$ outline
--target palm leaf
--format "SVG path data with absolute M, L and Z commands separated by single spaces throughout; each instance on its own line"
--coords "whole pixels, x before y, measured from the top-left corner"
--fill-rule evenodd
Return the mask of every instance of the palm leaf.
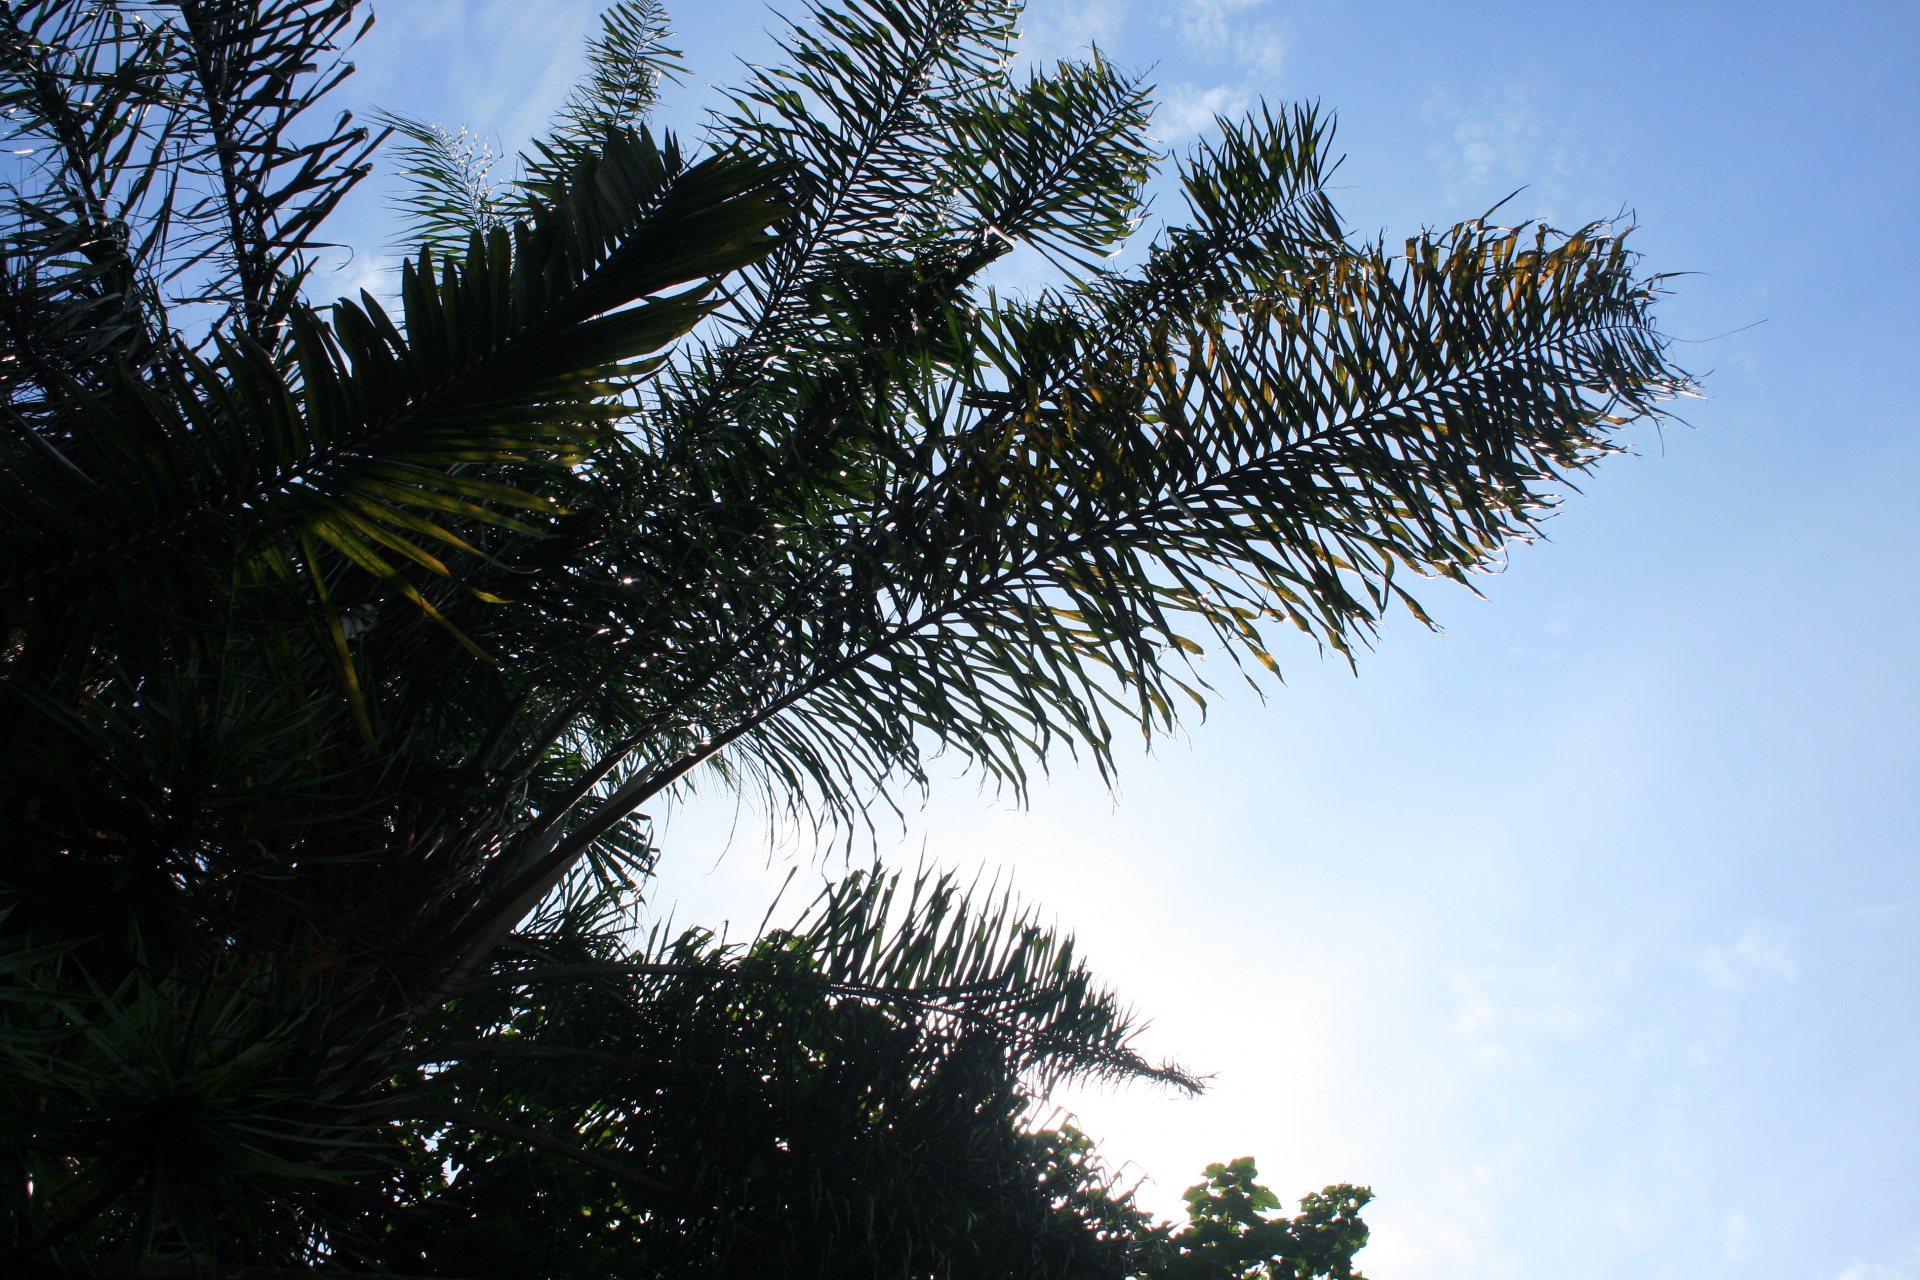
M 177 348 L 151 381 L 124 371 L 107 398 L 67 384 L 63 452 L 47 431 L 20 422 L 0 448 L 0 485 L 12 498 L 2 590 L 14 599 L 78 577 L 99 592 L 206 536 L 255 544 L 290 528 L 308 530 L 372 573 L 402 582 L 386 552 L 441 572 L 416 539 L 422 535 L 463 547 L 456 534 L 415 511 L 456 512 L 525 531 L 499 508 L 549 511 L 553 500 L 485 476 L 485 469 L 518 464 L 571 465 L 603 438 L 618 408 L 608 400 L 640 371 L 632 362 L 680 336 L 706 312 L 705 283 L 765 251 L 760 229 L 775 215 L 762 170 L 740 161 L 713 159 L 687 167 L 675 147 L 633 134 L 612 136 L 606 154 L 576 165 L 567 197 L 528 224 L 475 237 L 463 260 L 437 260 L 427 252 L 403 271 L 398 321 L 369 296 L 336 304 L 330 320 L 305 306 L 292 309 L 284 353 L 218 334 L 212 360 Z M 662 299 L 648 296 L 689 283 L 696 287 Z

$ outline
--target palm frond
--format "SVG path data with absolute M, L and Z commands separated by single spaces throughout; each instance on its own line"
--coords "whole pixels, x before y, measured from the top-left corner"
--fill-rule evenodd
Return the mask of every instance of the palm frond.
M 1124 74 L 1098 52 L 1090 62 L 1061 62 L 1048 75 L 1037 72 L 1018 88 L 995 86 L 996 92 L 977 91 L 955 105 L 947 125 L 959 144 L 951 150 L 950 173 L 979 239 L 1030 245 L 1063 265 L 1092 271 L 1133 232 L 1142 208 L 1141 192 L 1159 157 L 1146 136 L 1152 109 L 1150 90 L 1141 77 Z
M 363 1177 L 380 1160 L 357 1118 L 324 1098 L 314 1025 L 325 1020 L 326 994 L 289 987 L 285 975 L 225 973 L 217 978 L 141 974 L 107 985 L 60 959 L 14 956 L 0 996 L 0 1124 L 8 1168 L 6 1248 L 16 1260 L 56 1247 L 65 1254 L 129 1237 L 168 1242 L 185 1253 L 218 1248 L 229 1256 L 283 1257 L 311 1234 L 315 1191 Z
M 675 79 L 682 66 L 681 53 L 666 46 L 670 31 L 665 9 L 655 0 L 621 0 L 601 12 L 599 33 L 588 41 L 585 52 L 586 73 L 558 114 L 550 149 L 562 144 L 596 146 L 611 131 L 637 128 L 659 98 L 661 82 Z
M 329 318 L 301 304 L 289 310 L 287 343 L 278 351 L 220 333 L 211 359 L 179 346 L 162 358 L 153 385 L 127 370 L 100 396 L 68 382 L 59 433 L 17 422 L 0 448 L 0 480 L 8 501 L 8 550 L 0 590 L 15 599 L 77 577 L 96 593 L 205 535 L 256 539 L 300 528 L 388 582 L 404 582 L 390 557 L 444 572 L 421 538 L 471 552 L 445 525 L 413 512 L 460 515 L 527 531 L 500 508 L 550 509 L 552 500 L 487 476 L 487 467 L 572 465 L 620 413 L 614 397 L 643 369 L 632 363 L 684 333 L 705 313 L 707 283 L 766 251 L 761 229 L 777 213 L 762 168 L 719 157 L 688 166 L 674 146 L 629 133 L 575 168 L 565 197 L 526 224 L 473 236 L 462 259 L 442 261 L 426 251 L 401 274 L 402 315 L 395 320 L 372 296 L 336 303 Z M 696 286 L 667 298 L 650 296 L 683 285 Z
M 391 149 L 407 188 L 391 202 L 401 217 L 402 242 L 416 250 L 425 249 L 442 259 L 462 253 L 474 235 L 484 236 L 509 225 L 519 205 L 495 171 L 501 160 L 487 140 L 462 126 L 457 131 L 397 113 L 384 112 L 377 118 L 402 141 Z
M 734 776 L 760 780 L 772 796 L 844 818 L 893 777 L 919 778 L 925 750 L 951 748 L 1016 790 L 1054 745 L 1088 751 L 1106 769 L 1119 724 L 1160 732 L 1206 687 L 1192 657 L 1208 646 L 1273 669 L 1272 625 L 1296 629 L 1342 654 L 1364 645 L 1394 600 L 1423 616 L 1408 577 L 1471 578 L 1551 513 L 1556 487 L 1609 452 L 1612 431 L 1687 388 L 1651 318 L 1660 282 L 1639 277 L 1623 235 L 1600 226 L 1564 235 L 1469 224 L 1411 241 L 1401 253 L 1345 241 L 1326 196 L 1328 121 L 1303 110 L 1248 118 L 1190 156 L 1183 177 L 1193 223 L 1168 235 L 1139 273 L 1098 275 L 1071 292 L 984 306 L 896 272 L 838 299 L 843 323 L 765 369 L 730 404 L 726 431 L 708 424 L 708 379 L 725 356 L 699 355 L 685 380 L 667 380 L 646 416 L 664 483 L 619 551 L 623 575 L 652 585 L 637 609 L 609 601 L 609 623 L 650 666 L 649 679 L 606 738 L 597 777 L 618 781 L 554 815 L 496 872 L 499 909 L 477 939 L 525 912 L 587 846 L 700 763 L 729 751 Z
M 794 921 L 744 944 L 725 945 L 703 931 L 653 932 L 633 951 L 591 927 L 593 900 L 576 893 L 552 904 L 511 942 L 496 967 L 448 1006 L 452 1024 L 420 1051 L 431 1085 L 393 1100 L 458 1170 L 402 1217 L 397 1250 L 376 1255 L 390 1265 L 457 1258 L 465 1224 L 505 1219 L 528 1224 L 527 1255 L 551 1267 L 583 1246 L 575 1232 L 534 1233 L 543 1207 L 510 1199 L 528 1176 L 528 1147 L 553 1157 L 539 1177 L 569 1181 L 606 1216 L 606 1239 L 651 1266 L 744 1276 L 787 1274 L 844 1254 L 897 1256 L 905 1267 L 938 1259 L 1049 1277 L 1122 1264 L 1141 1221 L 1076 1135 L 1032 1130 L 1030 1089 L 1073 1077 L 1150 1080 L 1196 1089 L 1184 1072 L 1147 1063 L 1129 1047 L 1135 1024 L 1074 958 L 1071 943 L 1039 927 L 1004 894 L 975 897 L 949 876 L 885 874 L 876 869 L 831 885 Z M 555 1254 L 540 1254 L 531 1239 L 554 1240 Z
M 378 138 L 310 117 L 360 27 L 348 0 L 201 0 L 151 8 L 44 0 L 0 8 L 0 94 L 25 164 L 0 201 L 0 811 L 0 1057 L 19 1245 L 120 1251 L 183 1265 L 340 1263 L 423 1273 L 691 1273 L 1187 1274 L 1202 1250 L 1143 1251 L 1152 1229 L 1072 1133 L 1035 1127 L 1032 1104 L 1064 1077 L 1196 1081 L 1137 1053 L 1133 1020 L 1062 939 L 1002 894 L 872 872 L 833 886 L 792 926 L 735 947 L 696 930 L 634 941 L 630 914 L 659 853 L 642 810 L 707 769 L 801 820 L 850 832 L 946 752 L 1017 795 L 1064 750 L 1109 771 L 1124 735 L 1162 735 L 1219 680 L 1279 671 L 1286 631 L 1352 662 L 1419 579 L 1473 583 L 1552 514 L 1561 493 L 1688 383 L 1654 322 L 1662 278 L 1643 273 L 1624 228 L 1456 227 L 1393 246 L 1350 237 L 1331 204 L 1332 119 L 1309 107 L 1226 120 L 1177 162 L 1181 216 L 1120 270 L 1153 171 L 1149 89 L 1100 55 L 1013 78 L 1011 0 L 821 0 L 705 125 L 702 158 L 636 125 L 671 66 L 657 7 L 616 5 L 589 51 L 590 80 L 506 184 L 457 136 L 394 119 L 414 167 L 418 245 L 391 305 L 368 296 L 315 308 L 300 295 L 325 225 Z M 1347 1277 L 1361 1229 L 1350 1187 L 1271 1221 L 1233 1165 L 1201 1205 L 1247 1266 Z M 1060 267 L 1060 287 L 1005 297 L 983 275 L 1018 244 Z M 183 1116 L 171 1147 L 148 1124 Z
M 144 292 L 147 323 L 159 321 L 158 300 L 232 322 L 256 341 L 267 341 L 296 302 L 327 217 L 367 172 L 375 139 L 343 112 L 331 124 L 309 129 L 305 118 L 350 70 L 340 55 L 366 31 L 352 0 L 302 0 L 266 5 L 247 0 L 194 0 L 143 9 L 39 0 L 8 7 L 0 22 L 0 92 L 14 143 L 31 152 L 38 179 L 30 191 L 14 188 L 12 248 L 61 275 L 78 273 L 77 287 L 105 261 L 118 261 L 120 289 Z M 95 248 L 83 265 L 32 250 L 47 238 L 78 238 Z

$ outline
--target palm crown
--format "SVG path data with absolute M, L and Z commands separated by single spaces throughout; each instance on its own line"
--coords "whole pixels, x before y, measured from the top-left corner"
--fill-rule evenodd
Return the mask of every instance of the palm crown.
M 308 302 L 327 215 L 368 170 L 378 139 L 349 119 L 309 121 L 360 30 L 352 0 L 201 0 L 128 6 L 41 0 L 0 16 L 7 114 L 22 159 L 5 195 L 5 430 L 0 432 L 0 752 L 12 979 L 6 1087 L 48 1119 L 20 1122 L 22 1249 L 144 1230 L 167 1249 L 218 1238 L 247 1195 L 261 1206 L 236 1254 L 279 1259 L 379 1237 L 339 1198 L 394 1134 L 567 1153 L 591 1176 L 751 1238 L 659 1127 L 660 1065 L 720 991 L 737 1011 L 796 1001 L 853 1062 L 904 1035 L 936 1075 L 985 1052 L 972 1083 L 1012 1107 L 1025 1080 L 1088 1072 L 1194 1082 L 1130 1049 L 1133 1024 L 1056 939 L 1007 906 L 971 906 L 937 880 L 890 920 L 881 876 L 854 878 L 797 927 L 744 950 L 689 937 L 625 944 L 617 921 L 655 857 L 642 808 L 706 768 L 813 822 L 846 824 L 944 750 L 1012 789 L 1063 746 L 1107 769 L 1118 731 L 1162 732 L 1205 691 L 1196 654 L 1272 670 L 1271 629 L 1293 627 L 1343 654 L 1365 641 L 1412 577 L 1466 578 L 1538 526 L 1560 482 L 1614 449 L 1613 432 L 1686 386 L 1649 314 L 1658 292 L 1616 231 L 1462 225 L 1391 246 L 1348 236 L 1327 197 L 1331 120 L 1312 108 L 1254 111 L 1174 161 L 1183 216 L 1119 269 L 1158 166 L 1148 86 L 1098 56 L 1020 75 L 1010 70 L 1018 6 L 998 0 L 846 0 L 813 8 L 688 146 L 641 123 L 673 61 L 651 3 L 616 4 L 591 50 L 590 75 L 510 183 L 495 185 L 456 135 L 397 117 L 415 254 L 397 298 Z M 153 1092 L 159 1043 L 249 1132 L 169 1157 L 115 1116 Z M 506 1066 L 588 1053 L 637 1101 L 615 1118 L 579 1099 L 502 1102 Z M 988 273 L 1016 245 L 1048 258 L 1057 286 L 997 293 Z M 700 1052 L 759 1064 L 772 1043 L 722 1038 Z

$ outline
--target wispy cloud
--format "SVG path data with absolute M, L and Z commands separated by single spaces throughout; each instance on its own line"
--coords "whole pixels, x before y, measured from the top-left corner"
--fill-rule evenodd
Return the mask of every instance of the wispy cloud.
M 1429 151 L 1453 199 L 1492 201 L 1521 186 L 1529 190 L 1531 208 L 1541 216 L 1554 217 L 1554 207 L 1568 201 L 1584 162 L 1575 141 L 1577 134 L 1570 121 L 1558 119 L 1543 85 L 1533 79 L 1517 78 L 1481 87 L 1464 96 L 1443 88 L 1427 100 L 1423 115 L 1435 133 Z
M 1264 5 L 1264 0 L 1187 0 L 1170 20 L 1178 24 L 1182 45 L 1195 56 L 1217 64 L 1233 66 L 1251 75 L 1271 77 L 1281 72 L 1288 44 L 1280 29 L 1273 22 L 1250 20 L 1241 16 Z
M 1750 1229 L 1746 1216 L 1743 1211 L 1736 1209 L 1726 1215 L 1723 1232 L 1723 1252 L 1728 1259 L 1737 1260 L 1746 1257 L 1746 1242 L 1750 1234 Z
M 1551 963 L 1453 970 L 1448 977 L 1459 1002 L 1453 1032 L 1474 1043 L 1474 1058 L 1488 1068 L 1528 1068 L 1534 1062 L 1531 1050 L 1546 1044 L 1566 1044 L 1587 1038 L 1611 1018 L 1617 989 L 1631 980 L 1631 971 L 1623 961 L 1594 963 L 1568 958 Z
M 590 0 L 549 0 L 535 5 L 516 0 L 418 0 L 381 11 L 381 21 L 359 52 L 358 91 L 382 105 L 423 113 L 450 127 L 465 125 L 502 139 L 508 152 L 516 151 L 526 138 L 541 130 L 580 72 L 582 42 L 601 5 Z
M 356 298 L 363 291 L 385 301 L 397 296 L 400 282 L 399 271 L 402 259 L 398 255 L 376 251 L 358 251 L 330 276 L 329 287 L 345 297 Z
M 1503 1199 L 1503 1185 L 1512 1172 L 1478 1160 L 1446 1175 L 1424 1188 L 1424 1197 L 1377 1222 L 1368 1254 L 1376 1259 L 1376 1271 L 1386 1271 L 1377 1262 L 1390 1259 L 1393 1275 L 1423 1275 L 1476 1274 L 1480 1261 L 1498 1251 L 1498 1207 Z
M 1694 958 L 1695 967 L 1710 986 L 1721 991 L 1736 992 L 1745 990 L 1757 981 L 1792 983 L 1798 979 L 1798 969 L 1786 931 L 1762 922 L 1757 922 L 1747 926 L 1738 939 L 1729 945 L 1708 947 Z
M 1164 142 L 1177 142 L 1192 138 L 1211 129 L 1216 115 L 1234 116 L 1246 110 L 1252 101 L 1252 95 L 1246 88 L 1221 84 L 1205 86 L 1178 83 L 1167 86 L 1163 92 L 1161 104 L 1155 112 L 1153 126 L 1155 135 Z
M 1110 50 L 1120 43 L 1129 18 L 1127 0 L 1060 0 L 1030 8 L 1023 23 L 1021 51 L 1026 57 L 1044 61 L 1083 57 L 1092 46 Z
M 1586 600 L 1579 596 L 1575 596 L 1554 606 L 1547 621 L 1542 626 L 1542 631 L 1549 636 L 1562 636 L 1572 630 L 1577 620 L 1586 611 Z
M 1844 1269 L 1821 1280 L 1920 1280 L 1920 1236 L 1916 1236 L 1902 1247 L 1882 1259 L 1870 1261 L 1854 1261 Z

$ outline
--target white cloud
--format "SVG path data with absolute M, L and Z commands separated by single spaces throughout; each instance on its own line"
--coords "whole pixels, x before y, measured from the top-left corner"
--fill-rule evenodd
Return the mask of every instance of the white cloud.
M 1484 88 L 1464 100 L 1445 90 L 1434 93 L 1423 112 L 1435 134 L 1429 152 L 1448 184 L 1450 198 L 1493 201 L 1520 187 L 1528 188 L 1530 212 L 1552 218 L 1552 205 L 1567 200 L 1581 165 L 1570 122 L 1556 119 L 1542 99 L 1542 87 L 1533 81 L 1511 80 Z
M 1368 1249 L 1369 1268 L 1376 1274 L 1423 1275 L 1472 1274 L 1480 1261 L 1497 1253 L 1496 1195 L 1483 1185 L 1487 1180 L 1485 1167 L 1475 1167 L 1467 1175 L 1429 1190 L 1429 1202 L 1402 1208 L 1398 1214 L 1386 1216 L 1373 1209 L 1374 1228 Z
M 1440 118 L 1448 126 L 1444 140 L 1435 144 L 1436 159 L 1466 181 L 1478 182 L 1493 176 L 1512 177 L 1524 174 L 1533 166 L 1539 146 L 1541 130 L 1529 87 L 1511 83 L 1471 106 L 1456 106 L 1437 99 L 1430 105 L 1429 114 Z
M 1191 52 L 1204 59 L 1227 62 L 1253 73 L 1277 74 L 1284 60 L 1287 43 L 1277 28 L 1268 23 L 1252 23 L 1241 20 L 1239 15 L 1262 4 L 1265 0 L 1186 0 L 1177 19 L 1182 43 Z
M 1273 78 L 1282 70 L 1289 44 L 1278 25 L 1242 16 L 1264 4 L 1264 0 L 1189 0 L 1162 13 L 1161 26 L 1176 30 L 1181 47 L 1204 65 L 1236 68 L 1249 77 Z
M 400 258 L 392 254 L 374 251 L 359 251 L 338 270 L 330 275 L 328 289 L 342 296 L 357 299 L 362 291 L 384 300 L 398 295 Z
M 1768 979 L 1789 984 L 1797 980 L 1798 970 L 1787 933 L 1762 921 L 1749 925 L 1735 942 L 1725 947 L 1709 947 L 1693 959 L 1695 966 L 1709 985 L 1719 990 L 1732 992 L 1743 991 L 1756 980 Z
M 1585 611 L 1586 605 L 1584 598 L 1577 596 L 1556 604 L 1542 630 L 1547 634 L 1553 636 L 1563 635 L 1571 630 L 1577 618 Z
M 469 126 L 481 133 L 501 137 L 509 154 L 544 127 L 578 76 L 584 39 L 602 5 L 584 0 L 551 0 L 535 5 L 516 0 L 417 0 L 381 10 L 381 20 L 359 52 L 359 91 L 377 103 L 418 108 L 447 127 Z M 433 106 L 411 102 L 422 87 L 432 87 Z M 439 56 L 423 60 L 422 49 L 437 49 Z
M 1222 72 L 1212 84 L 1177 81 L 1162 84 L 1154 132 L 1162 142 L 1180 142 L 1211 130 L 1215 114 L 1234 116 L 1248 109 L 1258 96 L 1275 97 L 1274 81 L 1284 65 L 1289 44 L 1277 24 L 1247 17 L 1266 0 L 1188 0 L 1154 9 L 1155 23 L 1133 12 L 1127 0 L 1046 0 L 1029 8 L 1022 30 L 1022 57 L 1038 61 L 1083 56 L 1095 44 L 1126 59 L 1144 59 L 1157 64 L 1170 35 L 1190 57 L 1183 60 L 1190 69 Z
M 1920 896 L 1901 899 L 1854 908 L 1849 914 L 1850 919 L 1859 925 L 1876 928 L 1884 926 L 1897 917 L 1920 905 Z M 1750 356 L 1747 362 L 1752 363 Z
M 1229 24 L 1233 15 L 1259 5 L 1263 0 L 1188 0 L 1182 7 L 1179 19 L 1183 41 L 1196 52 L 1213 53 L 1226 49 L 1230 42 Z
M 1060 2 L 1034 6 L 1028 10 L 1022 29 L 1021 51 L 1026 57 L 1043 61 L 1084 57 L 1090 47 L 1110 48 L 1118 43 L 1128 20 L 1127 0 L 1060 0 Z
M 1187 84 L 1172 84 L 1164 92 L 1161 104 L 1154 116 L 1154 133 L 1161 141 L 1169 143 L 1182 141 L 1212 130 L 1215 115 L 1234 116 L 1247 109 L 1251 102 L 1251 94 L 1243 88 L 1222 84 L 1203 87 Z
M 1497 967 L 1449 972 L 1449 979 L 1460 1004 L 1452 1029 L 1456 1035 L 1474 1041 L 1473 1058 L 1485 1068 L 1530 1068 L 1535 1062 L 1528 1045 L 1565 1044 L 1589 1038 L 1608 1018 L 1613 990 L 1631 976 L 1623 963 L 1595 965 L 1565 961 L 1546 965 Z
M 1916 1237 L 1890 1256 L 1877 1261 L 1854 1261 L 1843 1270 L 1822 1280 L 1920 1280 L 1920 1237 Z
M 1735 1209 L 1727 1214 L 1724 1225 L 1723 1240 L 1723 1251 L 1727 1258 L 1736 1260 L 1746 1256 L 1746 1241 L 1751 1231 L 1744 1212 Z

